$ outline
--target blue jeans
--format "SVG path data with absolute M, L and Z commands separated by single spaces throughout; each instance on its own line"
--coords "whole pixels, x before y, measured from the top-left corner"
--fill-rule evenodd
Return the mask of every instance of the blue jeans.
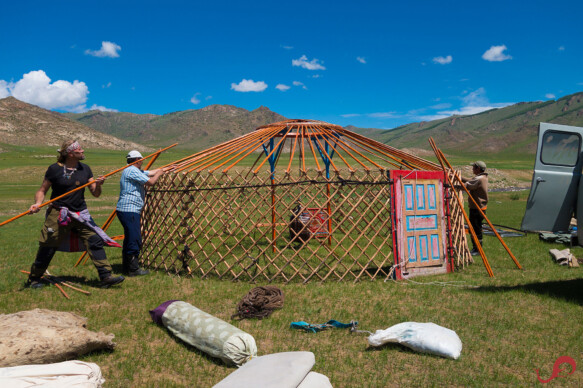
M 127 257 L 132 256 L 138 256 L 142 245 L 142 239 L 140 225 L 141 213 L 123 212 L 118 211 L 117 216 L 123 227 L 124 231 L 123 249 L 122 254 Z

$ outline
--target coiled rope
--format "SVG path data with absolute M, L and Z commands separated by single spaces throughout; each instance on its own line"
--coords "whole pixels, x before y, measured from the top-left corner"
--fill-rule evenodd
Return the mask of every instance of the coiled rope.
M 275 310 L 283 307 L 284 299 L 284 294 L 280 289 L 274 286 L 264 286 L 254 288 L 248 292 L 238 304 L 237 307 L 237 312 L 230 318 L 235 319 L 255 318 L 262 319 L 269 316 Z

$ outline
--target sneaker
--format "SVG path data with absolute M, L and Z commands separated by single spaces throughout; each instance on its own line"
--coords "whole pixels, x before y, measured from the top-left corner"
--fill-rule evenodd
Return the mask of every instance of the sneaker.
M 474 256 L 479 255 L 479 251 L 475 248 L 473 248 L 470 252 L 471 256 Z
M 149 274 L 149 271 L 142 268 L 138 268 L 138 270 L 134 271 L 128 273 L 128 276 L 132 277 L 141 276 Z
M 110 275 L 110 276 L 102 280 L 99 284 L 100 288 L 108 288 L 112 286 L 123 282 L 126 279 L 122 276 L 118 276 L 116 277 L 112 275 Z

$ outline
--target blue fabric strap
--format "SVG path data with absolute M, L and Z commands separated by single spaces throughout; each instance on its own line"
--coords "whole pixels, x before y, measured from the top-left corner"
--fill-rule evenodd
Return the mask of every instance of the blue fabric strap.
M 349 323 L 344 323 L 334 320 L 330 320 L 323 324 L 311 324 L 303 321 L 293 322 L 289 325 L 293 329 L 301 329 L 310 332 L 315 333 L 324 330 L 328 328 L 349 328 L 356 327 L 359 323 L 356 321 L 352 321 Z

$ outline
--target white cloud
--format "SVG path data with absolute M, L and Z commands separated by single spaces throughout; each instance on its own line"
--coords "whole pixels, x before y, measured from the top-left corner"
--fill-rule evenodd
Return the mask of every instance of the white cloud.
M 491 46 L 491 48 L 486 51 L 482 56 L 483 59 L 492 62 L 497 62 L 512 59 L 512 56 L 503 53 L 508 48 L 504 45 L 501 45 L 499 46 Z
M 10 94 L 9 88 L 11 84 L 3 80 L 0 80 L 0 98 L 5 98 L 11 95 Z
M 299 59 L 293 59 L 292 62 L 292 66 L 298 66 L 308 70 L 325 70 L 326 68 L 322 65 L 320 64 L 318 59 L 314 58 L 312 61 L 308 61 L 308 59 L 306 55 L 302 55 Z
M 239 84 L 231 83 L 231 89 L 240 92 L 261 92 L 265 90 L 268 86 L 265 82 L 261 81 L 256 82 L 252 80 L 243 79 Z
M 107 82 L 109 83 L 102 85 L 102 88 L 107 88 L 111 87 L 112 83 L 111 82 Z
M 58 80 L 52 83 L 50 79 L 42 69 L 24 74 L 21 80 L 14 83 L 0 80 L 0 94 L 6 97 L 10 95 L 22 101 L 47 109 L 59 109 L 67 111 L 76 111 L 86 109 L 84 104 L 87 100 L 87 96 L 89 93 L 87 85 L 83 82 L 76 80 L 72 82 L 62 80 Z
M 545 97 L 548 99 L 554 99 L 556 98 L 555 94 L 551 93 L 547 93 L 546 95 L 545 93 Z
M 275 88 L 281 91 L 286 91 L 291 88 L 290 86 L 283 84 L 278 84 Z
M 120 51 L 121 47 L 115 43 L 107 41 L 103 41 L 100 50 L 91 50 L 87 49 L 84 54 L 91 55 L 97 57 L 106 57 L 115 58 L 119 57 L 118 51 Z
M 306 90 L 307 90 L 307 87 L 302 82 L 298 81 L 294 81 L 291 83 L 295 86 L 299 86 Z
M 202 101 L 197 97 L 202 93 L 195 93 L 191 99 L 190 98 L 190 102 L 194 104 L 195 105 L 199 104 Z
M 284 45 L 280 46 L 284 49 L 289 50 L 293 49 L 293 46 Z
M 88 109 L 91 110 L 97 110 L 107 112 L 118 112 L 118 110 L 114 109 L 107 108 L 103 106 L 99 106 L 95 104 L 94 104 Z
M 445 57 L 442 56 L 436 57 L 433 58 L 433 62 L 439 64 L 443 65 L 451 63 L 453 59 L 451 55 L 449 55 Z
M 368 114 L 369 117 L 380 118 L 394 118 L 399 116 L 396 116 L 395 112 L 375 112 L 377 113 L 372 113 Z
M 212 96 L 209 96 L 205 97 L 205 100 L 209 100 L 213 98 Z
M 432 109 L 438 110 L 442 109 L 446 109 L 451 107 L 451 104 L 449 103 L 439 103 L 441 104 L 437 104 L 429 107 Z
M 367 63 L 365 58 L 363 57 L 357 57 L 356 60 L 361 63 L 364 64 L 366 64 Z
M 564 51 L 565 49 L 565 47 L 563 46 L 561 46 L 557 49 L 560 51 Z
M 362 115 L 360 114 L 342 114 L 341 117 L 346 118 L 359 117 Z
M 505 107 L 514 104 L 512 103 L 490 103 L 486 95 L 486 90 L 482 87 L 469 93 L 462 98 L 462 105 L 459 109 L 451 110 L 444 110 L 436 113 L 440 115 L 445 115 L 449 116 L 454 115 L 471 115 L 483 112 L 488 110 Z

